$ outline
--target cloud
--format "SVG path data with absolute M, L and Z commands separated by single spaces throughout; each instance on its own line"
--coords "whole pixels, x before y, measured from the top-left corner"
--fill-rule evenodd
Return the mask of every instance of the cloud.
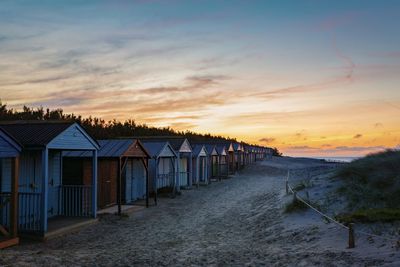
M 361 134 L 357 134 L 353 136 L 353 139 L 359 139 L 363 137 L 363 135 Z
M 318 150 L 320 149 L 316 147 L 312 147 L 305 145 L 303 146 L 293 146 L 289 147 L 289 149 L 294 150 L 304 150 L 302 151 L 307 150 Z
M 271 143 L 275 141 L 277 139 L 274 138 L 267 137 L 259 139 L 259 142 L 267 143 Z

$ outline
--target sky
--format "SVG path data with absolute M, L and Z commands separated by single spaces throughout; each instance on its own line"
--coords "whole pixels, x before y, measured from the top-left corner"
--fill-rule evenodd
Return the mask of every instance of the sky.
M 175 129 L 224 135 L 248 142 L 277 147 L 286 155 L 301 156 L 359 156 L 389 148 L 400 147 L 400 1 L 378 1 L 278 0 L 196 0 L 78 1 L 14 1 L 1 0 L 0 5 L 0 100 L 10 108 L 20 109 L 25 105 L 32 107 L 62 108 L 65 112 L 121 120 L 130 119 L 153 126 L 170 126 Z

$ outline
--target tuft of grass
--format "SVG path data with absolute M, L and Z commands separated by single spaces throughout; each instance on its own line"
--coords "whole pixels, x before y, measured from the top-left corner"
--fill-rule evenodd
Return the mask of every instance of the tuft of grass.
M 290 213 L 294 212 L 303 211 L 308 209 L 308 206 L 306 205 L 302 202 L 297 199 L 294 199 L 294 200 L 286 205 L 284 211 L 286 213 Z
M 400 209 L 395 209 L 384 208 L 380 209 L 369 209 L 359 210 L 352 213 L 348 213 L 337 215 L 336 219 L 344 223 L 352 223 L 359 222 L 363 223 L 384 222 L 391 222 L 400 220 Z

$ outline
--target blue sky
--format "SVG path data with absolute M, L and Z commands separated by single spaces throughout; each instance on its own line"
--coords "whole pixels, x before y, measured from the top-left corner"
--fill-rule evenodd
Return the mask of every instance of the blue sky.
M 147 124 L 234 136 L 247 141 L 277 146 L 289 154 L 297 155 L 322 153 L 340 155 L 358 155 L 398 145 L 400 98 L 398 86 L 400 79 L 400 1 L 394 1 L 188 1 L 173 1 L 142 0 L 138 1 L 1 1 L 0 9 L 0 99 L 17 110 L 24 105 L 35 106 L 60 107 L 69 112 L 100 116 L 106 119 L 133 119 Z

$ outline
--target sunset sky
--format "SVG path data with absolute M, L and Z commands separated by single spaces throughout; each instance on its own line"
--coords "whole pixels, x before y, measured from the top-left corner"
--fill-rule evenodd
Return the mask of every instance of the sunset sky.
M 133 119 L 138 122 L 156 126 L 170 126 L 175 129 L 227 135 L 249 142 L 277 147 L 288 155 L 317 156 L 356 156 L 400 145 L 400 1 L 350 1 L 307 0 L 301 1 L 202 0 L 74 1 L 50 1 L 0 1 L 0 100 L 10 107 L 19 109 L 23 106 L 60 108 L 76 114 L 100 116 L 105 119 Z

